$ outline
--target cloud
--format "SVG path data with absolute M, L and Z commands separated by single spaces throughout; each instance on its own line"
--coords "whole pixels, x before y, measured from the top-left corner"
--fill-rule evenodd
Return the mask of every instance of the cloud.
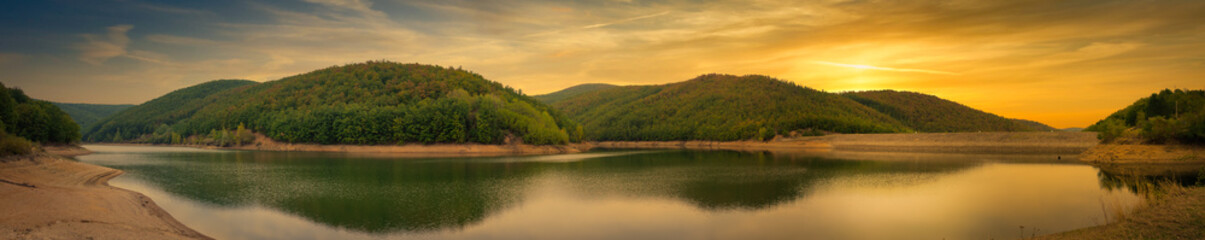
M 608 26 L 618 24 L 635 21 L 648 18 L 656 17 L 665 15 L 671 13 L 668 11 L 664 11 L 658 13 L 647 15 L 634 17 L 610 22 L 595 24 L 584 26 L 581 28 L 586 29 L 599 28 Z
M 1056 65 L 1100 59 L 1113 56 L 1140 48 L 1142 44 L 1136 43 L 1109 43 L 1095 42 L 1069 52 L 1064 52 L 1056 53 L 1046 57 L 1034 64 L 1036 66 L 1043 66 Z
M 812 63 L 823 65 L 835 66 L 842 67 L 860 69 L 903 72 L 910 72 L 931 74 L 950 75 L 961 75 L 958 73 L 951 72 L 934 70 L 920 69 L 898 68 L 883 67 L 866 65 L 847 64 L 823 61 L 812 61 Z
M 194 46 L 215 46 L 221 44 L 218 42 L 213 40 L 197 38 L 179 36 L 163 34 L 153 34 L 146 36 L 146 39 L 153 42 L 160 43 L 177 45 Z
M 135 3 L 135 6 L 140 8 L 154 11 L 168 14 L 181 15 L 191 15 L 210 16 L 215 15 L 214 13 L 209 11 L 189 9 L 156 4 L 144 3 Z
M 133 27 L 133 25 L 115 25 L 107 28 L 107 34 L 103 35 L 89 34 L 82 35 L 85 41 L 74 46 L 81 52 L 79 58 L 82 61 L 95 65 L 100 65 L 106 60 L 126 54 L 130 40 L 127 34 Z

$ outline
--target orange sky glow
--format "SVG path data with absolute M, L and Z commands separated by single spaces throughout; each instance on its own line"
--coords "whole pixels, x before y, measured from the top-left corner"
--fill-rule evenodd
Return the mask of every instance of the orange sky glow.
M 236 78 L 269 81 L 329 66 L 373 60 L 422 63 L 465 68 L 529 94 L 542 94 L 585 83 L 656 84 L 679 82 L 707 73 L 766 75 L 831 92 L 884 89 L 906 90 L 931 94 L 1006 117 L 1036 120 L 1059 128 L 1087 126 L 1141 97 L 1165 88 L 1205 89 L 1205 1 L 998 1 L 992 0 L 902 1 L 871 0 L 767 1 L 512 1 L 309 0 L 293 3 L 238 2 L 223 6 L 198 4 L 183 6 L 137 1 L 116 2 L 102 10 L 81 9 L 79 15 L 97 14 L 83 25 L 37 26 L 51 21 L 6 21 L 4 29 L 11 33 L 0 49 L 0 80 L 49 101 L 138 104 L 176 89 L 211 80 Z

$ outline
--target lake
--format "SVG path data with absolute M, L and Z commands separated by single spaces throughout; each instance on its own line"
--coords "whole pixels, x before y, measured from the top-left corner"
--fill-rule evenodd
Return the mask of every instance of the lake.
M 1141 203 L 1141 198 L 1124 186 L 1110 181 L 1097 168 L 1051 155 L 1003 155 L 867 153 L 787 153 L 672 150 L 603 150 L 577 154 L 514 157 L 414 158 L 365 154 L 229 151 L 167 147 L 109 146 L 84 146 L 97 153 L 75 157 L 79 161 L 123 170 L 127 173 L 110 181 L 111 185 L 144 193 L 185 225 L 216 239 L 1014 239 L 1104 224 Z

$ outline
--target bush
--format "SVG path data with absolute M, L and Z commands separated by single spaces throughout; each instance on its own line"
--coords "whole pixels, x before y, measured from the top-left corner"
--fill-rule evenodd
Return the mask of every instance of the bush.
M 1183 132 L 1181 132 L 1176 136 L 1180 141 L 1188 143 L 1205 143 L 1205 112 L 1183 117 L 1182 117 L 1180 121 L 1183 128 Z
M 16 136 L 0 132 L 0 156 L 17 155 L 30 154 L 35 145 L 31 142 L 23 138 Z
M 1157 143 L 1164 143 L 1174 138 L 1179 134 L 1186 131 L 1183 121 L 1176 119 L 1170 119 L 1160 116 L 1148 118 L 1144 123 L 1142 136 L 1150 142 Z
M 1114 118 L 1109 118 L 1095 125 L 1093 130 L 1097 131 L 1099 132 L 1098 137 L 1103 143 L 1108 143 L 1113 141 L 1124 134 L 1124 133 L 1127 128 L 1124 123 L 1123 120 Z

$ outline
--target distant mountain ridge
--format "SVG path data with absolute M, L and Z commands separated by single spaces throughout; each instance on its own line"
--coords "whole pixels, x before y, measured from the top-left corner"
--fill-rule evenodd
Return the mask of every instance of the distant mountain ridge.
M 764 139 L 798 130 L 855 133 L 905 132 L 912 130 L 891 117 L 842 96 L 815 90 L 765 76 L 755 75 L 743 76 L 708 74 L 683 82 L 661 85 L 617 87 L 586 93 L 555 103 L 556 107 L 583 124 L 587 136 L 594 140 L 715 140 L 724 141 L 754 139 Z
M 80 129 L 87 129 L 93 124 L 107 117 L 129 108 L 136 106 L 132 104 L 96 104 L 74 103 L 70 103 L 50 102 L 69 115 L 80 127 Z
M 717 140 L 764 139 L 773 135 L 816 134 L 823 132 L 857 133 L 866 132 L 965 132 L 988 131 L 1055 131 L 1053 127 L 1030 120 L 1006 118 L 934 96 L 920 93 L 888 90 L 843 93 L 837 94 L 817 91 L 765 76 L 741 76 L 710 74 L 683 82 L 662 85 L 609 87 L 598 89 L 588 86 L 578 86 L 536 97 L 544 99 L 554 99 L 550 103 L 584 125 L 586 136 L 596 140 Z M 803 119 L 815 119 L 823 116 L 838 116 L 825 121 L 799 121 Z M 723 132 L 716 135 L 708 135 L 709 130 Z M 854 115 L 843 115 L 842 111 L 853 111 Z M 869 119 L 871 123 L 854 124 Z M 708 112 L 696 115 L 690 111 Z M 833 98 L 842 98 L 852 101 L 837 100 Z
M 263 83 L 244 81 L 217 81 L 179 90 L 111 117 L 87 133 L 85 139 L 93 141 L 129 141 L 165 143 L 189 142 L 216 145 L 236 145 L 248 142 L 244 130 L 258 132 L 278 141 L 302 143 L 337 144 L 474 143 L 497 144 L 515 140 L 533 144 L 561 144 L 580 140 L 580 127 L 551 107 L 500 84 L 464 70 L 429 65 L 371 61 L 327 68 Z
M 572 86 L 568 88 L 551 93 L 533 96 L 536 99 L 548 104 L 553 104 L 557 102 L 583 94 L 617 87 L 616 85 L 600 83 L 589 83 Z
M 878 90 L 840 93 L 842 95 L 893 117 L 913 129 L 923 132 L 963 132 L 986 131 L 1050 131 L 1054 128 L 1032 121 L 1006 118 L 979 110 L 951 101 L 931 95 L 913 92 L 888 90 Z
M 1049 131 L 1054 129 L 1038 122 L 1001 117 L 927 94 L 886 90 L 861 92 L 830 93 L 761 75 L 740 76 L 708 73 L 684 82 L 643 86 L 618 86 L 606 84 L 585 84 L 533 98 L 468 71 L 429 65 L 386 62 L 368 62 L 331 67 L 264 83 L 242 80 L 219 80 L 181 89 L 103 119 L 88 127 L 83 137 L 87 141 L 182 143 L 226 145 L 247 143 L 251 130 L 282 142 L 333 144 L 478 143 L 496 144 L 517 141 L 538 144 L 561 144 L 583 140 L 766 140 L 779 135 L 794 136 L 845 133 L 1018 131 Z

